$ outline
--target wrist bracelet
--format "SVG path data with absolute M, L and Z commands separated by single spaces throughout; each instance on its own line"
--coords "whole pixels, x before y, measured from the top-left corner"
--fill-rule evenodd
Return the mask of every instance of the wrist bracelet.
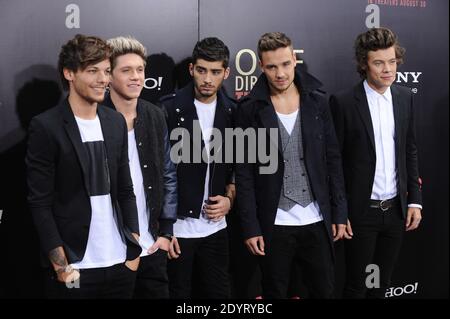
M 230 209 L 232 209 L 233 205 L 233 200 L 231 196 L 227 194 L 224 196 L 227 197 L 229 199 L 230 203 Z

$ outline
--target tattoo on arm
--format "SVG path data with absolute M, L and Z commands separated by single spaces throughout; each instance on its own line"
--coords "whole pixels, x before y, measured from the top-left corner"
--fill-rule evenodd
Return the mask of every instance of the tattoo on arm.
M 67 265 L 67 260 L 63 252 L 63 251 L 62 247 L 58 247 L 50 251 L 49 256 L 50 261 L 55 265 L 62 267 L 66 267 Z

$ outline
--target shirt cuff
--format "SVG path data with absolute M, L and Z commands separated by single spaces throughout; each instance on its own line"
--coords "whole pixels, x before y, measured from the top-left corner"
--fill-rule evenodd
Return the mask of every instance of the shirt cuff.
M 422 210 L 422 205 L 418 204 L 408 204 L 408 207 L 414 208 L 418 208 Z

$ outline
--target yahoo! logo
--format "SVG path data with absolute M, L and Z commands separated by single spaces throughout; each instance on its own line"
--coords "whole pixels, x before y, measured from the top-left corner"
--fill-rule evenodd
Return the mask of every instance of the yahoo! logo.
M 163 80 L 163 77 L 160 77 L 156 78 L 146 78 L 144 82 L 144 88 L 152 90 L 153 89 L 157 89 L 159 92 L 161 89 L 162 84 Z
M 409 284 L 403 287 L 391 287 L 387 289 L 386 290 L 385 297 L 388 298 L 393 297 L 397 297 L 406 294 L 416 294 L 418 289 L 418 282 L 413 283 L 415 284 Z

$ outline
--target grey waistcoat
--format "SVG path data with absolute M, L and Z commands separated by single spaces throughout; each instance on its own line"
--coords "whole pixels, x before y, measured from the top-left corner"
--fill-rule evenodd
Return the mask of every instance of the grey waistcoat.
M 284 126 L 278 117 L 277 117 L 280 130 L 281 142 L 282 142 L 284 163 L 284 172 L 282 190 L 278 207 L 284 211 L 288 211 L 297 204 L 306 207 L 314 200 L 310 188 L 308 174 L 305 167 L 301 127 L 300 111 L 299 109 L 294 127 L 290 136 Z

